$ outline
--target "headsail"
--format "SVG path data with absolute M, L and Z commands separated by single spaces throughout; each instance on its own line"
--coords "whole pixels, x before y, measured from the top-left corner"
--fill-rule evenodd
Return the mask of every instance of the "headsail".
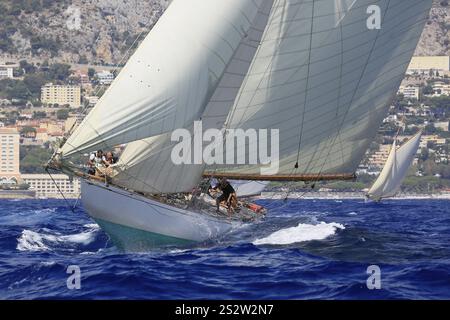
M 158 135 L 188 126 L 195 120 L 199 119 L 242 40 L 248 33 L 253 19 L 264 0 L 207 0 L 175 0 L 171 4 L 93 110 L 88 115 L 67 141 L 61 150 L 63 158 L 79 152 L 91 151 L 97 148 L 110 148 L 114 146 Z
M 117 166 L 118 172 L 112 179 L 116 183 L 134 190 L 157 193 L 172 193 L 189 191 L 198 184 L 204 170 L 204 165 L 177 165 L 171 162 L 171 151 L 176 143 L 170 140 L 171 133 L 130 143 L 124 151 Z M 218 84 L 206 106 L 201 116 L 204 131 L 210 128 L 219 128 L 223 126 L 240 88 L 244 80 L 262 37 L 267 24 L 269 15 L 274 1 L 270 0 L 245 1 L 241 0 L 241 4 L 247 3 L 245 13 L 240 17 L 248 23 L 242 30 L 243 34 Z M 185 127 L 192 132 L 192 126 Z
M 394 141 L 391 151 L 384 167 L 378 178 L 368 192 L 368 197 L 377 201 L 381 199 L 395 196 L 400 189 L 402 183 L 410 167 L 419 147 L 422 134 L 422 130 L 414 136 L 407 142 L 397 149 L 396 141 Z

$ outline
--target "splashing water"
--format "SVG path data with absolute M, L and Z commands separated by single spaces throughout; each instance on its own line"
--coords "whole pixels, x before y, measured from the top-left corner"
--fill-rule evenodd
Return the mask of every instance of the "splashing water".
M 280 230 L 272 234 L 267 237 L 256 240 L 252 243 L 255 245 L 264 245 L 268 244 L 273 245 L 284 245 L 315 240 L 322 240 L 327 238 L 335 234 L 338 229 L 343 230 L 346 228 L 341 224 L 335 223 L 329 223 L 321 222 L 320 224 L 314 225 L 300 223 L 297 227 L 293 227 Z

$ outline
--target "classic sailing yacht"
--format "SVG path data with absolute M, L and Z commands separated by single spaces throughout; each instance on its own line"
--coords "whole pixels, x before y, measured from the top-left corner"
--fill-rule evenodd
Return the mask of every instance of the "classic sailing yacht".
M 354 172 L 373 138 L 402 79 L 418 42 L 431 5 L 431 0 L 379 0 L 381 28 L 374 28 L 368 25 L 370 0 L 174 0 L 95 107 L 55 154 L 49 166 L 70 173 L 79 172 L 79 168 L 70 160 L 72 156 L 124 144 L 128 144 L 107 184 L 82 175 L 82 203 L 88 212 L 110 236 L 127 249 L 149 242 L 164 243 L 202 241 L 216 237 L 232 229 L 240 220 L 211 215 L 188 205 L 177 206 L 165 199 L 192 192 L 205 177 L 226 177 L 230 179 L 258 181 L 309 181 L 354 179 Z M 192 164 L 176 165 L 171 160 L 171 152 L 176 142 L 170 141 L 173 130 L 182 128 L 194 131 L 194 122 L 201 120 L 204 130 L 215 128 L 223 130 L 224 134 L 230 129 L 279 129 L 279 172 L 275 175 L 260 175 L 261 165 L 206 165 Z M 234 147 L 249 156 L 250 144 L 246 141 Z
M 421 135 L 422 137 L 422 131 L 420 131 L 400 147 L 398 149 L 396 139 L 395 139 L 385 165 L 378 178 L 368 192 L 367 197 L 375 201 L 381 201 L 381 199 L 386 198 L 394 197 L 398 192 L 404 179 L 405 178 L 420 145 Z

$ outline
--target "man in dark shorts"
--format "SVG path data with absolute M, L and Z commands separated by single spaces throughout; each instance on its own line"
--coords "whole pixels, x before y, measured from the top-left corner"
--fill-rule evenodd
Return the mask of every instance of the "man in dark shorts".
M 225 201 L 228 207 L 228 211 L 229 213 L 233 212 L 233 207 L 231 201 L 233 197 L 236 197 L 236 193 L 234 189 L 228 181 L 224 178 L 222 178 L 219 182 L 218 186 L 214 187 L 219 189 L 222 191 L 222 195 L 216 199 L 216 202 L 217 212 L 221 212 L 219 211 L 220 203 Z

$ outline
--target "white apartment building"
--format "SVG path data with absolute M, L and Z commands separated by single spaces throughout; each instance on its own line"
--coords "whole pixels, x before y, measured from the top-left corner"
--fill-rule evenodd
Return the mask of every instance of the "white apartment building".
M 403 94 L 405 98 L 414 99 L 419 100 L 420 96 L 420 87 L 416 86 L 401 86 L 399 90 L 399 93 Z
M 96 74 L 100 84 L 105 85 L 109 85 L 113 82 L 115 78 L 113 73 L 110 72 L 105 70 Z
M 422 74 L 422 73 L 426 74 L 432 71 L 446 72 L 450 71 L 450 56 L 417 56 L 412 58 L 407 73 L 410 74 L 415 74 L 413 73 Z
M 30 186 L 30 190 L 34 190 L 36 192 L 36 196 L 41 197 L 56 198 L 60 198 L 62 197 L 57 187 L 51 178 L 48 174 L 22 174 L 21 176 L 24 183 L 28 184 Z M 52 176 L 59 188 L 66 198 L 77 198 L 80 193 L 80 180 L 75 178 L 70 180 L 68 176 L 63 174 L 54 174 Z
M 50 83 L 46 85 L 41 88 L 41 103 L 46 104 L 52 105 L 57 104 L 61 106 L 68 105 L 72 108 L 79 108 L 81 105 L 81 86 L 65 85 L 54 85 Z
M 0 79 L 9 78 L 11 79 L 14 78 L 14 72 L 13 74 L 14 68 L 20 67 L 17 65 L 11 64 L 5 65 L 7 64 L 0 64 Z
M 436 93 L 433 95 L 438 96 L 445 95 L 450 96 L 450 85 L 440 81 L 433 83 L 433 91 Z
M 19 159 L 20 151 L 20 135 L 18 131 L 14 128 L 0 128 L 0 183 L 15 184 L 20 180 L 20 173 L 19 169 L 20 157 Z

